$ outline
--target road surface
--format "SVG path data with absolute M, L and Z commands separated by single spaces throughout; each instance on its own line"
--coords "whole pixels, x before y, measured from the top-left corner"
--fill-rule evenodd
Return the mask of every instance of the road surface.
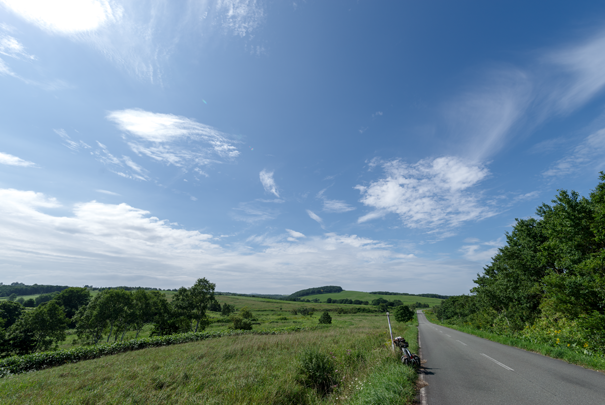
M 419 333 L 424 371 L 424 380 L 429 384 L 425 389 L 427 405 L 442 405 L 471 404 L 484 405 L 517 404 L 556 405 L 583 404 L 605 405 L 605 375 L 601 373 L 544 356 L 494 342 L 430 323 L 422 312 L 418 311 Z

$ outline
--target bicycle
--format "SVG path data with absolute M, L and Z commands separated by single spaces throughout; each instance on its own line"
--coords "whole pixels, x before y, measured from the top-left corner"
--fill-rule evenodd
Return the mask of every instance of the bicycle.
M 410 352 L 408 349 L 409 345 L 404 338 L 400 337 L 396 337 L 392 342 L 401 349 L 403 354 L 401 360 L 404 365 L 409 365 L 415 368 L 419 368 L 421 364 L 421 361 L 419 356 Z

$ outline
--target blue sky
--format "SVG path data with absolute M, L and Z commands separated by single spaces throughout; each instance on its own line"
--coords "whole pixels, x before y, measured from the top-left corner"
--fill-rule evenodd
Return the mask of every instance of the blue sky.
M 605 169 L 605 5 L 594 2 L 550 2 L 547 9 L 538 2 L 296 1 L 229 0 L 200 1 L 0 0 L 0 281 L 95 286 L 136 285 L 169 288 L 191 285 L 200 276 L 216 282 L 218 291 L 284 293 L 315 286 L 336 284 L 350 290 L 454 294 L 468 293 L 474 278 L 494 255 L 515 219 L 532 216 L 537 206 L 552 199 L 558 189 L 573 189 L 585 195 L 597 184 L 599 171 Z

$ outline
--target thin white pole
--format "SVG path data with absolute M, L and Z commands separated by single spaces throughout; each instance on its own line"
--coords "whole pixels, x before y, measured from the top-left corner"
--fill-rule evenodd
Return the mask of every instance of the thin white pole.
M 394 347 L 392 332 L 391 324 L 390 319 L 389 312 L 386 312 L 387 318 L 388 320 L 389 330 L 391 341 L 392 350 L 394 351 L 395 350 Z

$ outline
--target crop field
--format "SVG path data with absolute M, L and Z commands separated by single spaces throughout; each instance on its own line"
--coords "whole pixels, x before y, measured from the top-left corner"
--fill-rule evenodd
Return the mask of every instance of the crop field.
M 253 335 L 231 336 L 184 344 L 124 353 L 0 379 L 0 396 L 3 404 L 41 403 L 48 404 L 170 403 L 239 404 L 332 404 L 366 403 L 403 404 L 411 403 L 415 395 L 414 383 L 416 376 L 413 370 L 401 364 L 389 345 L 388 326 L 384 314 L 339 314 L 331 311 L 332 325 L 318 325 L 319 310 L 311 316 L 293 315 L 289 310 L 303 306 L 319 309 L 325 307 L 334 308 L 342 305 L 300 303 L 231 296 L 218 296 L 219 301 L 226 302 L 239 308 L 246 306 L 255 316 L 254 329 L 297 325 L 313 327 L 313 330 L 275 335 Z M 333 365 L 332 379 L 328 390 L 324 392 L 307 383 L 301 375 L 301 367 L 304 353 L 318 353 L 325 356 Z M 411 344 L 412 351 L 417 351 L 417 329 L 413 323 L 403 324 L 393 323 L 394 334 L 404 336 Z M 219 330 L 228 326 L 215 321 L 208 330 Z M 214 319 L 221 319 L 217 313 L 211 313 Z
M 392 301 L 396 299 L 401 300 L 405 306 L 416 302 L 424 303 L 422 304 L 428 303 L 431 307 L 440 304 L 443 300 L 436 298 L 431 298 L 418 296 L 400 295 L 391 295 L 371 294 L 366 292 L 352 291 L 343 291 L 338 293 L 332 293 L 311 295 L 303 297 L 302 298 L 311 300 L 316 298 L 323 302 L 325 302 L 328 298 L 335 299 L 348 299 L 366 301 L 372 302 L 371 301 L 382 297 L 387 300 Z

